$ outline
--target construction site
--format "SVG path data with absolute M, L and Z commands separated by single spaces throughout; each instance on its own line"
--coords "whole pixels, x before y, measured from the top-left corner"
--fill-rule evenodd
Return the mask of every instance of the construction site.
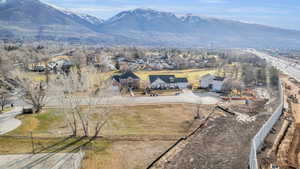
M 296 169 L 300 168 L 300 113 L 299 115 L 300 109 L 299 99 L 300 93 L 300 83 L 295 80 L 295 79 L 285 75 L 282 75 L 281 78 L 283 83 L 284 89 L 284 111 L 278 122 L 274 126 L 269 134 L 266 138 L 260 152 L 258 152 L 258 156 L 259 164 L 261 169 L 274 169 L 272 168 L 281 169 Z
M 274 91 L 271 96 L 270 103 L 267 99 L 258 98 L 250 104 L 238 104 L 235 102 L 223 102 L 216 105 L 204 119 L 200 120 L 199 127 L 180 139 L 147 167 L 147 169 L 188 169 L 192 168 L 203 169 L 211 168 L 234 169 L 248 168 L 248 160 L 251 144 L 251 140 L 265 122 L 271 115 L 274 110 L 272 108 L 277 107 L 278 101 L 278 92 Z

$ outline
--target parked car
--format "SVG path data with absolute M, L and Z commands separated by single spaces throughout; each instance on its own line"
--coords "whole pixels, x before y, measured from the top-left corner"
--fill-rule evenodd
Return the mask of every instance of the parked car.
M 22 114 L 33 114 L 34 112 L 33 108 L 23 108 L 22 110 Z

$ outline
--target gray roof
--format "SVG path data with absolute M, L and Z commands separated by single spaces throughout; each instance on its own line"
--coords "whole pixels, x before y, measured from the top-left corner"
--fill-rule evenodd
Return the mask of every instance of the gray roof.
M 166 83 L 186 83 L 188 82 L 187 78 L 176 78 L 175 75 L 149 75 L 150 83 L 152 83 L 158 79 L 160 79 Z
M 166 83 L 174 83 L 175 81 L 175 76 L 173 75 L 149 75 L 150 83 L 152 83 L 158 79 L 160 79 Z
M 186 78 L 176 78 L 175 81 L 177 83 L 188 83 L 188 79 Z
M 120 82 L 120 76 L 118 75 L 114 75 L 113 74 L 112 79 L 118 82 Z
M 224 81 L 225 77 L 215 76 L 216 77 L 212 80 L 220 81 Z
M 121 80 L 119 79 L 126 79 L 130 77 L 133 79 L 141 79 L 131 71 L 126 71 L 126 72 L 120 75 L 114 75 L 113 74 L 112 79 L 118 82 Z
M 141 79 L 131 71 L 126 71 L 126 72 L 120 75 L 120 79 L 126 79 L 130 77 L 134 79 Z

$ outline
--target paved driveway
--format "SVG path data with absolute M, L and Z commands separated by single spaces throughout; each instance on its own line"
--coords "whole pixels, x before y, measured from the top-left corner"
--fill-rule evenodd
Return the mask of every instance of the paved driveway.
M 216 104 L 221 101 L 223 101 L 220 98 L 220 94 L 212 92 L 206 92 L 202 93 L 202 92 L 200 93 L 193 93 L 196 95 L 200 98 L 202 104 Z
M 21 121 L 15 118 L 18 115 L 22 113 L 22 107 L 17 107 L 12 110 L 13 111 L 6 112 L 0 115 L 0 135 L 2 135 L 11 131 L 15 129 L 21 125 Z

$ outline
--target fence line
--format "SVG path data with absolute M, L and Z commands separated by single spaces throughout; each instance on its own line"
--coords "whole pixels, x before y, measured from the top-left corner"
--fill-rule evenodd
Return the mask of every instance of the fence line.
M 188 135 L 184 136 L 179 139 L 173 144 L 165 151 L 150 164 L 148 165 L 146 169 L 150 169 L 153 168 L 156 163 L 160 160 L 168 153 L 177 146 L 183 141 L 184 141 L 190 138 L 191 137 L 204 126 L 209 119 L 212 113 L 213 115 L 214 111 L 214 110 L 210 113 L 209 113 L 207 117 L 203 120 L 199 126 L 190 133 Z
M 280 103 L 279 105 L 276 109 L 272 115 L 262 127 L 254 137 L 251 142 L 251 148 L 249 158 L 249 165 L 250 169 L 259 169 L 258 165 L 257 156 L 257 152 L 261 147 L 264 141 L 264 140 L 280 117 L 282 115 L 283 109 L 284 100 L 283 95 L 283 88 L 280 80 L 279 82 L 280 99 Z

